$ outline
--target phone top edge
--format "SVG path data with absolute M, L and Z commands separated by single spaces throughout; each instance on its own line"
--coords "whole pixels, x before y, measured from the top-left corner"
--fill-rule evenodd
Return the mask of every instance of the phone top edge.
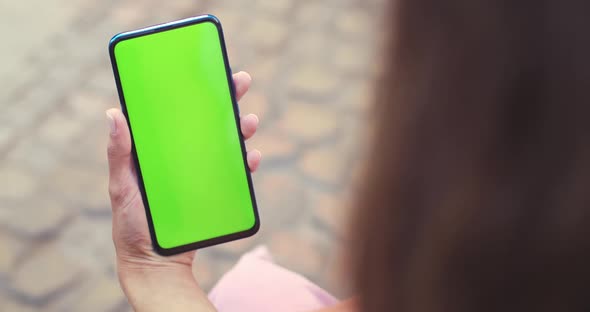
M 204 22 L 211 22 L 215 24 L 218 28 L 221 28 L 221 24 L 219 19 L 215 16 L 211 14 L 198 15 L 200 16 L 191 17 L 179 20 L 158 24 L 146 27 L 135 30 L 128 31 L 116 34 L 110 39 L 109 44 L 111 51 L 117 43 L 123 40 L 136 37 L 147 34 L 152 33 L 156 33 L 160 31 L 177 28 L 177 27 L 189 25 Z

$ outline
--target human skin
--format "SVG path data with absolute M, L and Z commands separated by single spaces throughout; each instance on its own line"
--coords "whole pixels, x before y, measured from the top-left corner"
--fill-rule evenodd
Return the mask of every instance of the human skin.
M 135 311 L 211 311 L 215 310 L 193 276 L 192 268 L 195 251 L 167 257 L 161 256 L 153 251 L 144 208 L 139 189 L 131 154 L 131 138 L 125 117 L 120 110 L 112 108 L 106 112 L 110 130 L 110 138 L 107 149 L 109 168 L 109 191 L 112 209 L 112 235 L 116 251 L 117 271 L 120 283 L 124 292 Z M 243 71 L 232 75 L 238 100 L 248 91 L 251 81 L 251 76 Z M 241 131 L 246 140 L 255 134 L 258 124 L 258 117 L 252 113 L 241 117 Z M 261 159 L 261 153 L 255 149 L 247 152 L 248 165 L 252 172 L 256 171 Z

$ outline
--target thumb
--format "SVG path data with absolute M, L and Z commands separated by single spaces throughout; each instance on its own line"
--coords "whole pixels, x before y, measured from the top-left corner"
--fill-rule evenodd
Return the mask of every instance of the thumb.
M 131 141 L 129 129 L 125 117 L 120 110 L 112 108 L 106 111 L 107 118 L 110 130 L 110 138 L 107 148 L 107 152 L 109 168 L 109 191 L 113 209 L 118 207 L 125 206 L 129 199 L 133 197 L 138 191 L 137 181 L 134 174 L 131 152 Z

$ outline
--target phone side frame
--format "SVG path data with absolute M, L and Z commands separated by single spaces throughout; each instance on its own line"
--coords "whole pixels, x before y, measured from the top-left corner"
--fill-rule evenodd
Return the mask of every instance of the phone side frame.
M 137 30 L 121 33 L 114 36 L 109 43 L 109 53 L 122 111 L 126 118 L 132 142 L 132 158 L 136 171 L 138 180 L 138 184 L 145 210 L 151 239 L 154 250 L 159 254 L 165 256 L 169 256 L 189 251 L 203 248 L 228 242 L 252 236 L 258 232 L 260 228 L 260 221 L 256 198 L 250 171 L 247 161 L 247 154 L 244 137 L 241 132 L 241 124 L 238 103 L 236 96 L 235 85 L 234 85 L 221 24 L 218 18 L 212 15 L 202 15 L 173 22 L 152 26 Z M 223 57 L 228 85 L 236 124 L 237 134 L 239 138 L 243 161 L 249 189 L 255 220 L 252 228 L 243 231 L 171 248 L 162 247 L 158 242 L 150 210 L 139 161 L 135 147 L 130 119 L 127 112 L 125 100 L 115 55 L 115 48 L 118 43 L 125 40 L 182 27 L 183 27 L 206 22 L 212 22 L 216 27 L 218 34 Z

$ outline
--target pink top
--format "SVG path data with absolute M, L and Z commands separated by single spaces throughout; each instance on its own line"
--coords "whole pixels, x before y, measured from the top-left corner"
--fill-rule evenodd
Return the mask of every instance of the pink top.
M 209 294 L 209 298 L 218 311 L 222 312 L 241 311 L 255 311 L 259 312 L 272 311 L 311 311 L 327 307 L 335 304 L 339 301 L 327 292 L 300 275 L 282 268 L 274 263 L 270 254 L 266 247 L 260 246 L 243 256 L 234 267 L 223 276 Z

